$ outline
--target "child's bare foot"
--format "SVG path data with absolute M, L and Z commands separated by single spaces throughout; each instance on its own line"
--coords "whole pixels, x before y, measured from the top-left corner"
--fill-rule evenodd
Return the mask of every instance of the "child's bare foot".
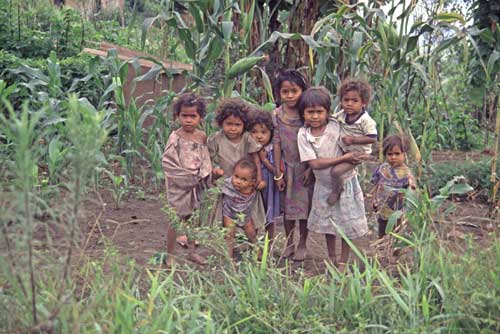
M 189 253 L 187 259 L 197 264 L 202 265 L 206 265 L 207 263 L 207 259 L 202 256 L 198 254 L 193 252 L 194 253 Z
M 181 246 L 185 248 L 187 247 L 188 240 L 186 235 L 182 235 L 176 238 L 176 242 Z M 195 240 L 194 243 L 195 246 L 197 246 L 199 245 L 198 241 Z
M 299 245 L 297 248 L 297 250 L 293 259 L 295 260 L 293 261 L 304 261 L 306 257 L 306 247 L 304 246 Z
M 183 247 L 187 247 L 187 236 L 185 235 L 181 235 L 176 238 L 176 242 L 181 246 Z
M 292 256 L 295 252 L 295 248 L 293 244 L 292 245 L 288 245 L 285 249 L 283 253 L 283 258 L 288 258 Z
M 327 201 L 327 203 L 330 205 L 334 205 L 340 198 L 341 192 L 333 192 L 328 196 Z

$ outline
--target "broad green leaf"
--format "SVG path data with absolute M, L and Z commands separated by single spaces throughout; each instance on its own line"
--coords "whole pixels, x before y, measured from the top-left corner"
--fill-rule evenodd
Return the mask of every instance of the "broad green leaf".
M 394 212 L 393 212 L 389 218 L 385 231 L 388 234 L 392 232 L 394 228 L 395 225 L 398 221 L 403 215 L 403 211 L 399 210 Z
M 451 12 L 449 13 L 440 13 L 436 15 L 436 19 L 440 21 L 448 22 L 452 22 L 459 21 L 463 24 L 465 24 L 465 20 L 463 16 L 457 13 Z
M 490 72 L 490 75 L 494 73 L 494 68 L 496 63 L 500 57 L 500 52 L 496 50 L 494 50 L 491 54 L 489 58 L 487 64 L 487 69 L 489 74 Z
M 189 9 L 190 14 L 194 17 L 196 26 L 197 32 L 201 34 L 205 31 L 205 25 L 203 20 L 202 13 L 198 7 L 193 3 L 189 3 L 189 5 L 190 11 Z
M 264 84 L 264 88 L 265 88 L 269 103 L 273 103 L 274 101 L 273 91 L 271 82 L 269 77 L 266 72 L 264 68 L 260 67 L 258 67 L 261 73 L 263 82 Z
M 233 26 L 233 22 L 231 21 L 223 21 L 221 24 L 225 43 L 228 44 L 230 43 L 232 32 Z
M 411 36 L 407 39 L 406 48 L 405 52 L 411 52 L 411 51 L 415 50 L 416 47 L 419 39 L 419 36 Z
M 162 68 L 162 67 L 156 64 L 149 70 L 149 71 L 142 75 L 135 78 L 134 81 L 138 82 L 140 81 L 155 80 L 161 72 Z
M 141 30 L 141 49 L 144 50 L 146 39 L 147 33 L 151 27 L 159 17 L 160 16 L 155 16 L 157 17 L 151 17 L 144 19 Z
M 462 195 L 474 190 L 474 188 L 469 185 L 465 183 L 457 183 L 459 184 L 455 184 L 450 188 L 449 193 L 449 194 L 453 194 Z

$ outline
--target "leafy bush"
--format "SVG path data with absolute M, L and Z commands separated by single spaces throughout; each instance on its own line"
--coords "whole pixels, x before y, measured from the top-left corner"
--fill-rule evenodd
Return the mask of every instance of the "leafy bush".
M 62 10 L 50 4 L 50 1 L 39 1 L 31 3 L 12 1 L 0 1 L 0 44 L 2 48 L 20 57 L 27 58 L 47 58 L 51 51 L 56 51 L 59 57 L 71 56 L 77 54 L 81 50 L 85 36 L 85 24 L 78 12 L 72 9 L 66 8 Z
M 85 53 L 81 53 L 76 55 L 65 58 L 58 61 L 60 68 L 60 88 L 65 92 L 70 90 L 74 91 L 78 91 L 80 97 L 86 97 L 95 105 L 98 99 L 102 94 L 102 90 L 106 88 L 100 83 L 101 77 L 107 73 L 106 66 L 102 64 L 99 58 Z M 48 62 L 44 59 L 21 58 L 5 50 L 0 50 L 0 77 L 9 85 L 17 84 L 18 88 L 10 97 L 10 100 L 13 105 L 20 105 L 22 100 L 31 96 L 28 88 L 21 83 L 27 84 L 32 78 L 29 74 L 28 68 L 40 70 L 43 74 L 48 72 Z
M 431 170 L 428 184 L 432 186 L 432 191 L 436 191 L 446 185 L 447 182 L 455 176 L 463 175 L 466 179 L 466 182 L 473 187 L 481 199 L 486 199 L 488 190 L 491 188 L 490 177 L 491 167 L 491 158 L 487 158 L 479 161 L 446 162 L 430 165 Z M 500 167 L 497 162 L 497 175 L 500 174 Z

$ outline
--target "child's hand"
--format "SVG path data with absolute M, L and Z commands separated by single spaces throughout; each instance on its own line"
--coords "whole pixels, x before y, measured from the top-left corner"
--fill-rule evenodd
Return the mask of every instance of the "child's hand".
M 345 136 L 341 138 L 344 144 L 349 145 L 353 145 L 355 141 L 355 137 L 353 136 Z
M 286 184 L 283 176 L 280 180 L 275 180 L 275 183 L 279 191 L 281 192 L 285 190 Z
M 218 178 L 224 175 L 224 171 L 220 168 L 214 168 L 213 171 L 213 176 L 216 178 Z
M 358 164 L 362 163 L 364 161 L 363 158 L 365 155 L 364 153 L 360 152 L 348 152 L 350 153 L 346 153 L 343 157 L 347 160 L 345 161 L 355 165 Z
M 263 180 L 259 180 L 261 181 L 257 182 L 257 190 L 263 190 L 267 185 L 267 183 Z
M 303 181 L 303 185 L 307 187 L 308 186 L 314 182 L 314 176 L 311 168 L 307 168 L 304 173 L 302 183 Z

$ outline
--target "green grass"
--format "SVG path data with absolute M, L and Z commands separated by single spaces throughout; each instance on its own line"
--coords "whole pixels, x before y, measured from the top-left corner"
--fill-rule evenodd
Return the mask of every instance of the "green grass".
M 325 275 L 310 277 L 301 275 L 287 276 L 285 268 L 263 267 L 250 261 L 241 263 L 234 270 L 229 266 L 206 272 L 185 268 L 177 272 L 142 268 L 124 260 L 117 252 L 110 248 L 99 258 L 86 258 L 74 268 L 73 278 L 58 300 L 58 263 L 47 259 L 37 272 L 38 292 L 37 307 L 41 324 L 58 308 L 57 314 L 50 323 L 56 333 L 166 333 L 175 332 L 198 333 L 397 333 L 492 333 L 500 331 L 500 243 L 494 242 L 490 247 L 480 250 L 471 243 L 465 254 L 459 256 L 437 246 L 429 247 L 421 253 L 422 258 L 417 270 L 401 269 L 399 277 L 392 277 L 375 265 L 369 265 L 363 273 L 355 266 L 350 275 L 339 275 L 331 267 Z M 7 259 L 3 257 L 0 261 L 0 278 L 2 285 L 0 296 L 0 330 L 11 332 L 32 326 L 29 300 L 25 299 L 14 277 L 9 273 Z M 27 273 L 21 272 L 22 283 L 28 281 Z

